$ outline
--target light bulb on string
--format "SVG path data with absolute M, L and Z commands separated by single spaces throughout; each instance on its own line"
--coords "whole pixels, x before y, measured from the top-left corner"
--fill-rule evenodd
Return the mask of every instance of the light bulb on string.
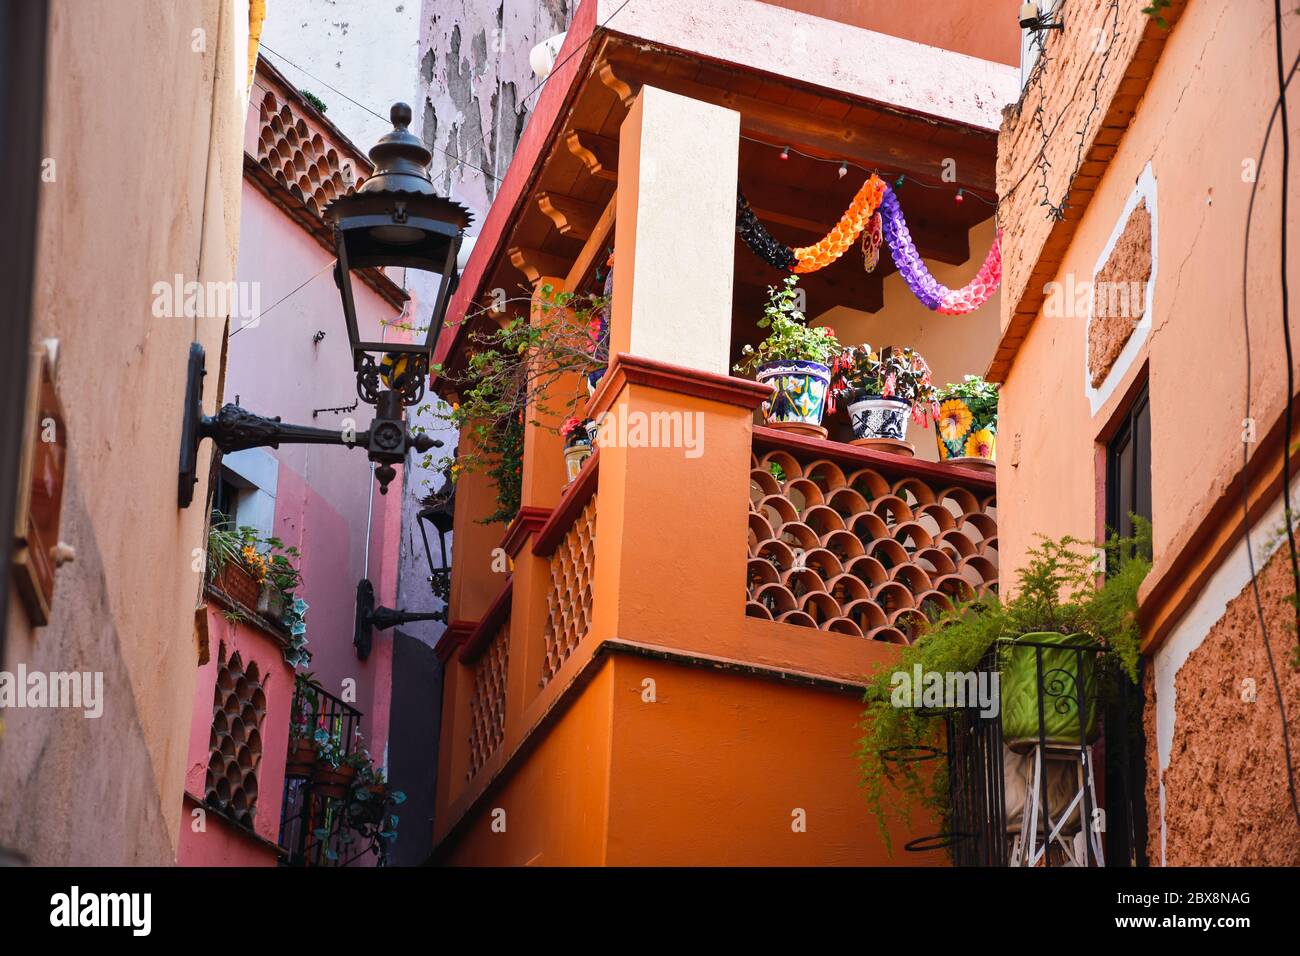
M 781 152 L 779 158 L 782 160 L 788 160 L 790 155 L 790 149 L 787 145 Z
M 846 162 L 841 162 L 841 163 L 838 169 L 838 177 L 841 179 L 847 175 L 848 171 L 848 167 Z
M 965 199 L 964 193 L 964 189 L 959 188 L 953 200 L 958 204 L 964 203 Z

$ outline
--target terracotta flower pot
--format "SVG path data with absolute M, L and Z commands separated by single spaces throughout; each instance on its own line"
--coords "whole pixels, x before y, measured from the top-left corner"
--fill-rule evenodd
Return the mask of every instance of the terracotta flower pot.
M 792 423 L 819 427 L 824 414 L 830 379 L 830 368 L 822 363 L 802 360 L 791 360 L 767 363 L 757 369 L 756 378 L 758 382 L 772 385 L 774 390 L 770 398 L 763 402 L 763 412 L 767 423 Z
M 286 776 L 305 777 L 311 777 L 317 761 L 316 749 L 310 739 L 301 739 L 291 743 L 290 749 L 287 757 L 285 770 Z
M 343 799 L 347 794 L 356 773 L 356 768 L 346 765 L 335 768 L 319 762 L 315 767 L 312 776 L 312 784 L 313 792 L 324 797 L 336 799 Z
M 257 610 L 262 589 L 260 584 L 241 564 L 228 560 L 214 580 L 215 585 L 232 599 L 250 610 Z

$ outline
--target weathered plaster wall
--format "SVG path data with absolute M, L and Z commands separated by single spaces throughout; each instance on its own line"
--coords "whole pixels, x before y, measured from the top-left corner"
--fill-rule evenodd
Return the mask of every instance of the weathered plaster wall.
M 419 52 L 420 104 L 416 111 L 424 141 L 435 154 L 433 168 L 437 187 L 471 208 L 480 224 L 513 156 L 516 145 L 537 98 L 528 94 L 540 83 L 528 62 L 532 46 L 567 29 L 577 0 L 423 0 Z
M 197 0 L 100 5 L 57 0 L 51 6 L 44 154 L 55 161 L 55 180 L 34 185 L 42 191 L 34 300 L 35 338 L 60 340 L 57 387 L 65 409 L 69 453 L 60 536 L 78 552 L 76 562 L 60 570 L 50 625 L 33 631 L 17 599 L 12 600 L 5 669 L 101 671 L 104 676 L 104 715 L 96 720 L 62 710 L 9 710 L 0 744 L 0 842 L 39 864 L 168 864 L 174 860 L 198 650 L 193 628 L 201 581 L 192 553 L 203 545 L 204 508 L 177 509 L 176 470 L 187 354 L 191 341 L 201 341 L 209 356 L 205 409 L 213 409 L 224 316 L 195 319 L 153 316 L 153 284 L 180 273 L 188 280 L 227 282 L 234 277 L 247 77 L 248 4 Z M 199 488 L 206 487 L 206 457 L 201 456 Z
M 358 3 L 353 0 L 273 0 L 268 6 L 263 35 L 263 52 L 297 88 L 309 90 L 327 104 L 327 116 L 365 152 L 392 127 L 387 118 L 390 105 L 398 100 L 416 104 L 415 66 L 418 54 L 420 0 L 387 0 Z
M 1155 656 L 1152 685 L 1148 688 L 1147 789 L 1149 856 L 1152 865 L 1293 866 L 1300 862 L 1300 836 L 1291 807 L 1281 739 L 1282 721 L 1250 578 L 1244 543 L 1222 564 L 1191 610 Z M 1288 598 L 1294 592 L 1284 540 L 1276 532 L 1283 526 L 1280 500 L 1253 534 L 1263 623 L 1274 657 L 1293 747 L 1300 738 L 1300 673 L 1289 663 L 1295 644 L 1294 609 Z

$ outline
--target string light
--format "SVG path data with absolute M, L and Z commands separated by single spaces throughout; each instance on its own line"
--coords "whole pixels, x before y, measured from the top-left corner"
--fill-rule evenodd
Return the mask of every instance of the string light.
M 848 171 L 848 167 L 846 162 L 841 162 L 841 163 L 838 169 L 838 177 L 842 179 L 847 175 Z
M 965 198 L 964 189 L 959 188 L 954 198 L 955 203 L 959 204 L 963 203 Z
M 790 155 L 790 149 L 787 145 L 780 154 L 780 160 L 788 160 Z

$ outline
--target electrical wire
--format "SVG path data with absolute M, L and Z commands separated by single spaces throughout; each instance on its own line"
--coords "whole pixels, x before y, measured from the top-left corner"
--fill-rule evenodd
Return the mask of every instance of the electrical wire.
M 320 275 L 335 264 L 336 259 L 331 259 L 328 263 L 266 309 L 261 311 L 256 318 L 256 323 L 244 325 L 230 333 L 230 339 L 246 328 L 251 328 L 275 308 L 309 284 Z
M 1284 410 L 1285 430 L 1283 449 L 1283 489 L 1288 547 L 1296 600 L 1295 613 L 1297 639 L 1300 640 L 1300 565 L 1293 523 L 1294 516 L 1291 501 L 1291 444 L 1293 431 L 1294 361 L 1289 318 L 1288 237 L 1290 135 L 1283 48 L 1282 14 L 1280 0 L 1274 0 L 1276 61 L 1282 140 L 1281 222 L 1280 245 L 1280 275 L 1283 333 L 1286 362 L 1287 394 Z
M 1269 637 L 1255 561 L 1251 536 L 1249 489 L 1249 443 L 1243 440 L 1242 491 L 1243 530 L 1254 605 L 1281 719 L 1285 770 L 1293 815 L 1300 830 L 1300 805 L 1294 776 L 1288 717 Z M 1248 287 L 1250 235 L 1260 172 L 1265 158 L 1274 125 L 1285 100 L 1286 90 L 1300 65 L 1299 54 L 1282 84 L 1282 91 L 1274 104 L 1255 166 L 1256 174 L 1252 183 L 1245 228 L 1242 277 L 1243 326 L 1245 349 L 1245 421 L 1250 422 L 1252 407 L 1251 395 L 1253 371 L 1252 350 L 1249 323 L 1249 300 Z M 1287 407 L 1292 403 L 1288 395 Z M 1290 529 L 1289 514 L 1286 521 Z M 1289 445 L 1289 433 L 1286 440 Z

